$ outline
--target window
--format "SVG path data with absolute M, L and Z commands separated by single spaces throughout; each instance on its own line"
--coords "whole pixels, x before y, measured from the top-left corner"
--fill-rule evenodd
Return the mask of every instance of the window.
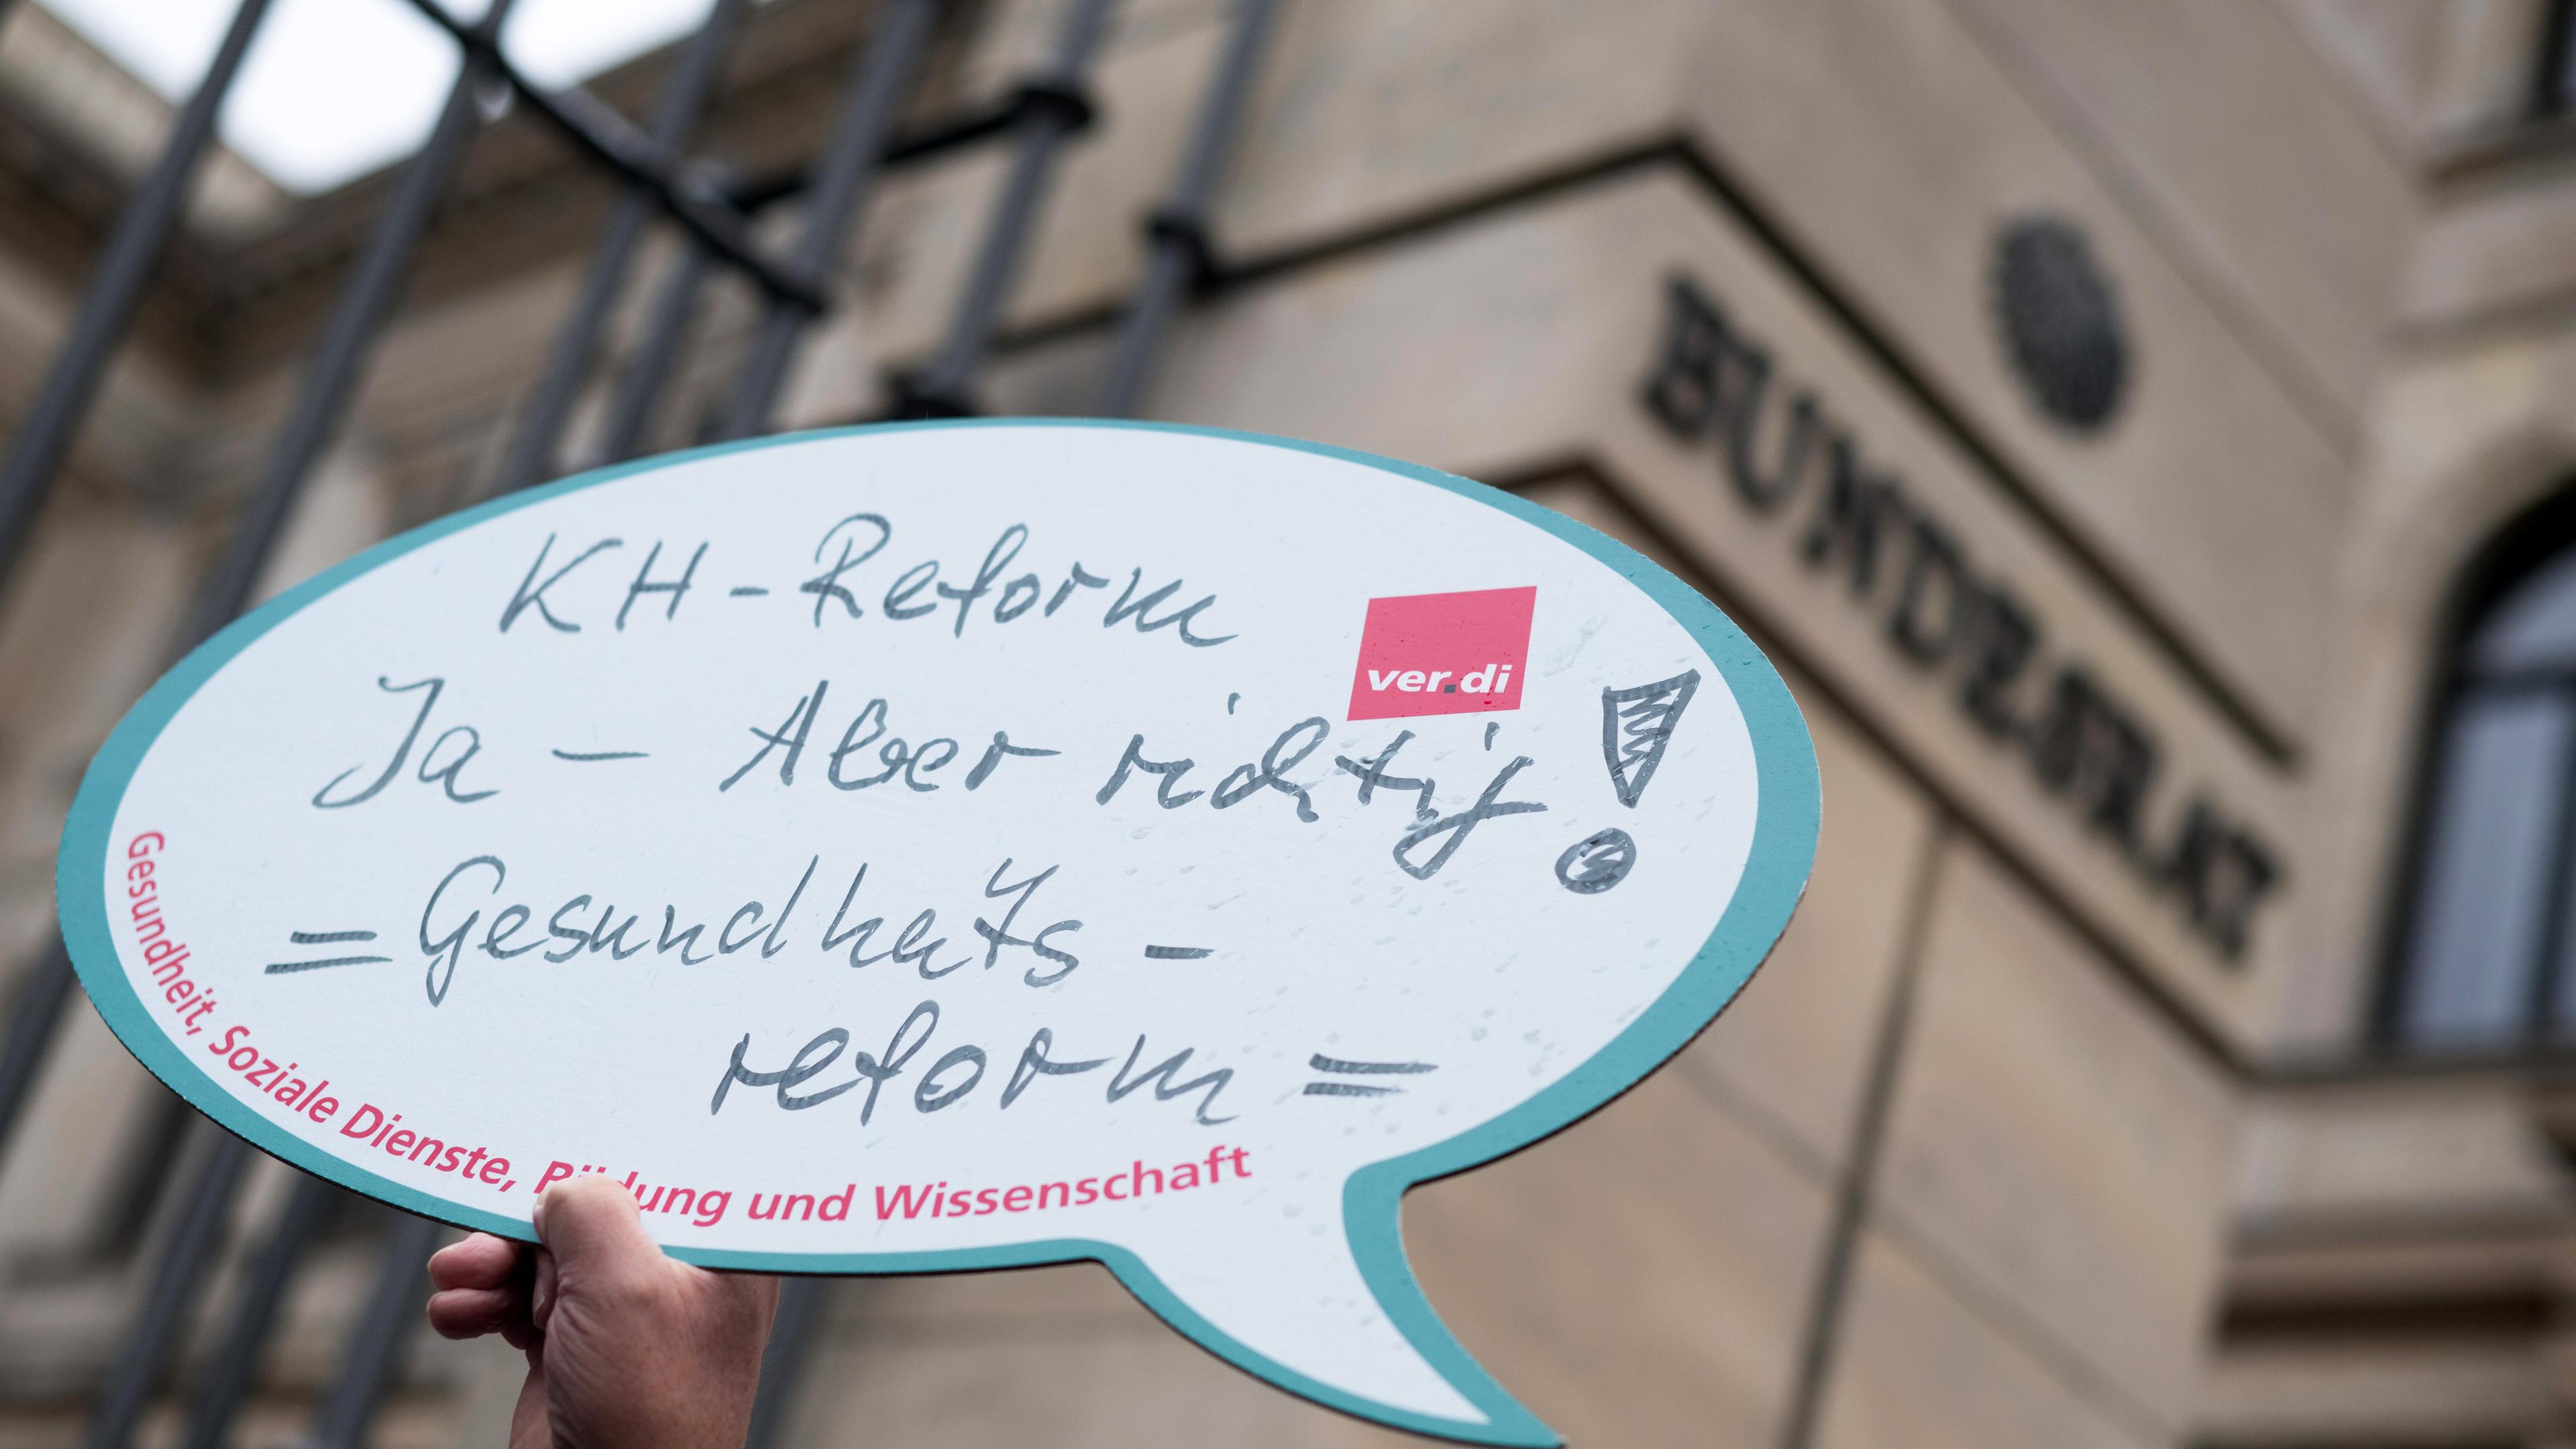
M 2514 524 L 2470 573 L 2427 757 L 2407 905 L 2396 939 L 2398 962 L 2384 1012 L 2391 1037 L 2402 1047 L 2440 1049 L 2491 1047 L 2576 1034 L 2576 745 L 2576 497 L 2563 497 Z

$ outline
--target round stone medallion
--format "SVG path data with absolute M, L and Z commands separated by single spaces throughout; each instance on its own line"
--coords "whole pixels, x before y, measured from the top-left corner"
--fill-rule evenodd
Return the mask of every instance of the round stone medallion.
M 2037 407 L 2052 420 L 2078 433 L 2097 433 L 2111 421 L 2124 395 L 2131 368 L 2128 342 L 2117 299 L 2084 234 L 2071 223 L 2057 217 L 2039 216 L 2012 221 L 1996 238 L 1990 277 L 1995 317 L 2012 369 Z

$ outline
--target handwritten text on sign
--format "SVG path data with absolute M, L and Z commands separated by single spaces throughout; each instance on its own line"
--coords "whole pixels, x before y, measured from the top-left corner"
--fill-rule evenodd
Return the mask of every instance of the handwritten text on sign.
M 1784 922 L 1813 845 L 1813 761 L 1775 677 L 1713 610 L 1617 546 L 1452 479 L 1320 449 L 1176 430 L 1033 423 L 871 430 L 699 456 L 546 491 L 400 540 L 267 608 L 173 672 L 101 752 L 65 843 L 65 919 L 93 996 L 137 1054 L 202 1107 L 282 1156 L 424 1213 L 522 1235 L 537 1191 L 578 1172 L 615 1176 L 671 1250 L 716 1266 L 891 1272 L 1098 1256 L 1200 1342 L 1289 1388 L 1397 1425 L 1500 1443 L 1549 1437 L 1451 1344 L 1406 1278 L 1391 1216 L 1404 1184 L 1508 1151 L 1623 1090 L 1722 1006 Z

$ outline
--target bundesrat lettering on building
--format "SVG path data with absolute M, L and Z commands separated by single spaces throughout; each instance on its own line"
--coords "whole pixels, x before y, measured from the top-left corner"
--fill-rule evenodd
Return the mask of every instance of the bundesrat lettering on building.
M 2005 580 L 1983 572 L 1954 531 L 1889 473 L 1867 461 L 1852 431 L 1834 420 L 1814 390 L 1781 379 L 1767 344 L 1741 330 L 1697 281 L 1677 274 L 1668 280 L 1665 327 L 1639 394 L 1642 404 L 1661 425 L 1683 441 L 1716 443 L 1732 494 L 1758 517 L 1804 516 L 1786 535 L 1808 568 L 1839 572 L 1853 608 L 1879 614 L 1883 642 L 1911 667 L 1951 678 L 1954 704 L 1973 729 L 2020 760 L 2037 783 L 2232 966 L 2241 963 L 2254 921 L 2284 879 L 2277 853 L 2204 790 L 2194 790 L 2163 829 L 2150 829 L 2163 761 L 2157 736 L 2080 656 L 2043 662 L 2050 630 Z

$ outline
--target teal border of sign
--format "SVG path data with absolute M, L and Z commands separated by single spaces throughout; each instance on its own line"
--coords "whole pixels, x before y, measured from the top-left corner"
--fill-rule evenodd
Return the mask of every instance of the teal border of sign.
M 1821 793 L 1813 747 L 1793 698 L 1766 658 L 1717 607 L 1661 567 L 1617 541 L 1538 505 L 1452 474 L 1329 445 L 1217 428 L 1083 419 L 1015 418 L 876 425 L 789 434 L 706 447 L 585 473 L 464 510 L 381 543 L 287 591 L 226 627 L 169 670 L 120 721 L 88 768 L 61 839 L 56 882 L 59 921 L 85 989 L 112 1031 L 157 1077 L 227 1129 L 294 1166 L 426 1217 L 525 1240 L 525 1224 L 443 1201 L 353 1166 L 310 1146 L 233 1098 L 158 1028 L 135 993 L 115 949 L 103 888 L 115 814 L 136 769 L 167 724 L 208 678 L 262 635 L 349 580 L 446 536 L 516 509 L 648 471 L 735 453 L 832 438 L 945 428 L 1084 427 L 1199 435 L 1320 455 L 1426 483 L 1501 510 L 1569 542 L 1621 573 L 1688 629 L 1723 674 L 1752 736 L 1758 785 L 1755 835 L 1739 887 L 1715 929 L 1673 985 L 1600 1052 L 1536 1096 L 1459 1136 L 1355 1171 L 1344 1188 L 1344 1223 L 1359 1270 L 1396 1328 L 1491 1422 L 1482 1424 L 1428 1416 L 1361 1399 L 1289 1369 L 1228 1337 L 1164 1287 L 1141 1257 L 1115 1244 L 1067 1238 L 998 1248 L 891 1254 L 765 1254 L 671 1248 L 671 1256 L 710 1268 L 833 1274 L 897 1274 L 1005 1268 L 1087 1259 L 1102 1262 L 1163 1321 L 1234 1366 L 1323 1405 L 1393 1427 L 1474 1443 L 1555 1447 L 1562 1439 L 1513 1399 L 1469 1354 L 1437 1316 L 1409 1270 L 1398 1225 L 1400 1199 L 1411 1187 L 1483 1164 L 1535 1143 L 1609 1103 L 1690 1042 L 1739 991 L 1770 951 L 1802 897 L 1819 833 Z

